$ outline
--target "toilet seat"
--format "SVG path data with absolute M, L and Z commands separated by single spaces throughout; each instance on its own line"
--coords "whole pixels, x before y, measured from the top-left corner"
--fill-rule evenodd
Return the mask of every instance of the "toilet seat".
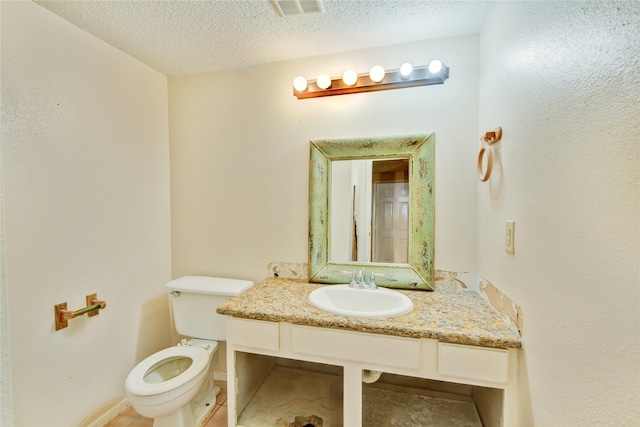
M 203 348 L 199 347 L 192 347 L 174 346 L 160 351 L 151 355 L 139 363 L 129 374 L 125 382 L 125 387 L 128 392 L 140 396 L 150 396 L 164 393 L 174 389 L 186 383 L 194 378 L 199 374 L 203 373 L 209 362 L 209 352 Z M 191 365 L 182 373 L 166 381 L 155 383 L 148 383 L 144 381 L 145 375 L 156 365 L 165 360 L 180 358 L 181 356 L 192 360 Z

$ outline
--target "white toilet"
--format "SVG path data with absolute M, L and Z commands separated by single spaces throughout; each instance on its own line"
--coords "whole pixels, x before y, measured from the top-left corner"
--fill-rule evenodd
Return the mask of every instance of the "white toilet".
M 177 333 L 193 339 L 183 341 L 176 346 L 162 350 L 146 358 L 135 367 L 127 377 L 125 384 L 128 400 L 140 415 L 154 419 L 153 427 L 192 427 L 200 425 L 215 405 L 216 397 L 220 390 L 213 382 L 213 358 L 217 351 L 218 341 L 226 339 L 226 326 L 225 317 L 216 313 L 217 306 L 252 286 L 254 282 L 241 280 L 194 276 L 186 276 L 169 282 L 166 286 L 169 290 L 174 322 Z

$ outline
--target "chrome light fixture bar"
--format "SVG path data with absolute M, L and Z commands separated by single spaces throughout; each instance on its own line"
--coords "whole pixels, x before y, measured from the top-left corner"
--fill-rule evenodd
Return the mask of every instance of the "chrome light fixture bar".
M 344 77 L 331 78 L 325 74 L 321 75 L 315 80 L 309 81 L 299 75 L 294 81 L 293 93 L 298 99 L 302 99 L 385 90 L 440 84 L 449 78 L 449 68 L 436 59 L 427 66 L 413 67 L 407 63 L 399 69 L 385 72 L 380 66 L 373 66 L 370 73 L 356 74 L 351 70 L 345 71 Z

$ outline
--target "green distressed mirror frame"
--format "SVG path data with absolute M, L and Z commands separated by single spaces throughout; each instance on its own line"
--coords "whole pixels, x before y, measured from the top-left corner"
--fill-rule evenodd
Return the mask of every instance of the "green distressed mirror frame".
M 392 288 L 433 290 L 434 264 L 434 189 L 435 134 L 400 136 L 389 137 L 346 139 L 323 139 L 310 141 L 309 218 L 309 282 L 330 284 L 349 283 L 352 273 L 362 268 L 375 274 L 377 285 Z M 335 160 L 368 159 L 384 159 L 387 158 L 409 158 L 409 189 L 410 195 L 408 264 L 371 263 L 367 262 L 335 262 L 330 260 L 330 210 L 331 162 Z

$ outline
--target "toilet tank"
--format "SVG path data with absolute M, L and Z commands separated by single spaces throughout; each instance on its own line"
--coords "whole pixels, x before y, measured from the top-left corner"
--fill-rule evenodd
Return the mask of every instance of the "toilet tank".
M 252 286 L 253 281 L 199 276 L 186 276 L 170 281 L 166 286 L 170 291 L 169 297 L 172 306 L 174 326 L 179 334 L 192 338 L 197 338 L 217 341 L 226 339 L 226 317 L 216 313 L 216 309 L 219 305 Z

